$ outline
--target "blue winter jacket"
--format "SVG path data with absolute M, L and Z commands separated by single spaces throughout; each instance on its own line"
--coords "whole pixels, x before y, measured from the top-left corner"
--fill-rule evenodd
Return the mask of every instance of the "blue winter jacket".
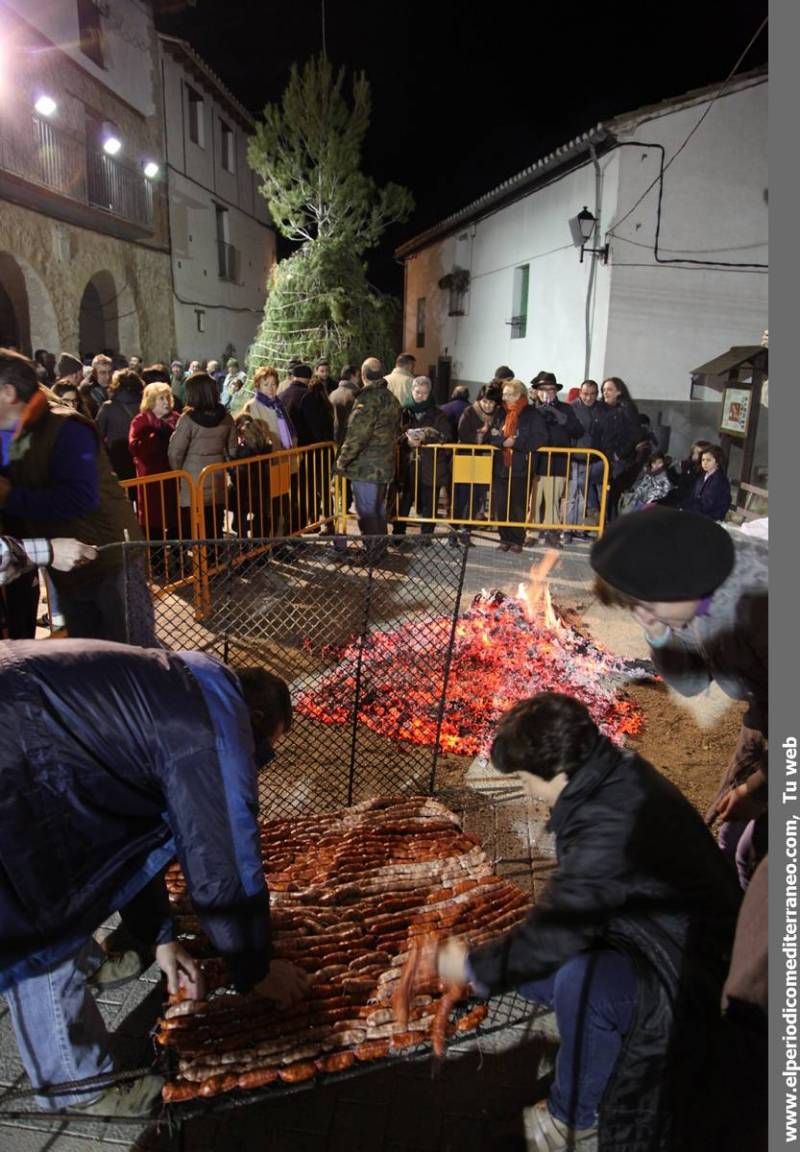
M 104 919 L 150 887 L 164 889 L 158 874 L 177 855 L 193 904 L 211 941 L 226 960 L 237 987 L 245 991 L 269 969 L 269 903 L 259 849 L 256 766 L 249 717 L 237 678 L 214 658 L 198 653 L 138 649 L 105 641 L 0 642 L 0 991 L 70 955 Z M 168 915 L 154 930 L 154 940 L 173 938 Z

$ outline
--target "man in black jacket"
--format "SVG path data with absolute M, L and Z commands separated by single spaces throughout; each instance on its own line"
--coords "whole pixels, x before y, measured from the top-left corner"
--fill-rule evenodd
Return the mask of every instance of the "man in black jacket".
M 547 442 L 543 447 L 566 448 L 583 435 L 583 427 L 570 406 L 557 400 L 557 394 L 561 387 L 553 373 L 542 371 L 531 382 L 536 391 L 536 407 L 547 429 Z M 534 524 L 538 522 L 553 525 L 562 520 L 561 503 L 566 491 L 567 475 L 567 457 L 562 453 L 551 453 L 539 451 L 535 463 L 536 479 L 531 504 L 531 518 Z M 543 542 L 550 547 L 560 547 L 560 532 L 552 527 L 545 530 Z
M 567 509 L 567 522 L 572 525 L 589 522 L 596 523 L 600 506 L 599 487 L 602 483 L 603 467 L 600 457 L 586 457 L 574 456 L 569 471 Z M 574 441 L 574 448 L 598 449 L 600 444 L 600 426 L 604 404 L 598 399 L 599 391 L 597 382 L 587 378 L 581 384 L 578 398 L 573 401 L 571 406 L 583 429 L 583 434 Z
M 298 362 L 292 369 L 292 377 L 288 386 L 280 395 L 287 414 L 296 431 L 298 447 L 303 448 L 333 440 L 333 413 L 330 403 L 326 403 L 321 394 L 308 387 L 313 374 L 309 365 Z M 329 481 L 322 458 L 314 459 L 311 454 L 303 453 L 299 462 L 299 471 L 292 475 L 293 499 L 301 528 L 319 517 L 321 492 Z
M 492 746 L 492 762 L 501 772 L 518 774 L 528 794 L 552 807 L 550 826 L 556 836 L 558 868 L 527 920 L 509 933 L 468 953 L 462 942 L 451 939 L 437 954 L 439 973 L 445 982 L 470 983 L 480 995 L 517 987 L 526 997 L 554 1007 L 562 1041 L 549 1100 L 526 1110 L 524 1118 L 530 1147 L 552 1152 L 581 1145 L 598 1125 L 600 1152 L 657 1152 L 712 1148 L 713 1107 L 709 1103 L 709 1053 L 740 900 L 734 876 L 697 813 L 679 791 L 636 754 L 621 750 L 600 734 L 585 706 L 561 694 L 543 693 L 515 705 L 502 718 Z

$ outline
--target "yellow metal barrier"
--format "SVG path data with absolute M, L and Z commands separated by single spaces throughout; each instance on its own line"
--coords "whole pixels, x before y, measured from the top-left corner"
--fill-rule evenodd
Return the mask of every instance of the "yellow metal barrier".
M 411 473 L 402 478 L 395 521 L 433 526 L 442 519 L 457 527 L 512 528 L 546 532 L 583 532 L 599 537 L 604 530 L 610 471 L 607 456 L 594 449 L 544 447 L 535 453 L 515 454 L 511 468 L 506 467 L 501 448 L 464 444 L 422 445 L 411 459 Z M 597 511 L 590 511 L 592 489 L 596 489 Z M 537 475 L 537 463 L 546 458 L 546 470 Z M 443 490 L 447 493 L 445 508 L 439 502 Z
M 189 584 L 194 580 L 196 564 L 189 546 L 192 536 L 193 523 L 191 506 L 181 506 L 181 491 L 184 485 L 190 493 L 193 485 L 192 476 L 183 469 L 143 476 L 120 482 L 122 487 L 127 491 L 146 539 L 152 544 L 160 543 L 163 547 L 147 549 L 146 570 L 148 578 L 161 594 Z
M 184 470 L 145 476 L 122 482 L 122 487 L 129 491 L 144 534 L 151 543 L 160 542 L 164 547 L 147 549 L 147 575 L 156 596 L 193 584 L 195 609 L 199 619 L 209 611 L 208 578 L 232 562 L 236 563 L 266 550 L 263 539 L 300 534 L 307 530 L 333 524 L 336 509 L 333 468 L 335 446 L 332 442 L 207 465 L 195 479 Z M 214 546 L 214 541 L 229 540 L 225 550 Z

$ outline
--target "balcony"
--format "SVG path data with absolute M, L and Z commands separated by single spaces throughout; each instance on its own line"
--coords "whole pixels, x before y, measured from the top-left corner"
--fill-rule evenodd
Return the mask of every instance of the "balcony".
M 218 240 L 218 274 L 220 279 L 234 283 L 238 283 L 239 267 L 239 250 L 232 245 L 222 240 Z
M 7 123 L 0 135 L 0 193 L 24 205 L 84 226 L 104 230 L 130 238 L 152 235 L 154 229 L 156 188 L 139 170 L 90 146 L 87 141 L 60 129 L 43 117 L 35 115 L 12 128 Z M 99 223 L 98 212 L 107 216 L 107 228 Z M 24 188 L 14 187 L 23 181 Z M 7 173 L 13 180 L 3 179 Z

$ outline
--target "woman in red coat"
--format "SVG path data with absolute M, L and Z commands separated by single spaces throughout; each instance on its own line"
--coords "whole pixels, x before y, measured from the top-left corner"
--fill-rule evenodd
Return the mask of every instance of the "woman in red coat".
M 129 432 L 129 446 L 137 477 L 145 477 L 171 471 L 168 455 L 168 444 L 178 418 L 173 409 L 173 399 L 170 386 L 162 382 L 148 384 L 144 389 L 139 413 L 132 420 Z M 177 536 L 179 520 L 179 494 L 176 480 L 166 480 L 158 484 L 146 484 L 137 490 L 137 515 L 148 540 L 162 540 Z

